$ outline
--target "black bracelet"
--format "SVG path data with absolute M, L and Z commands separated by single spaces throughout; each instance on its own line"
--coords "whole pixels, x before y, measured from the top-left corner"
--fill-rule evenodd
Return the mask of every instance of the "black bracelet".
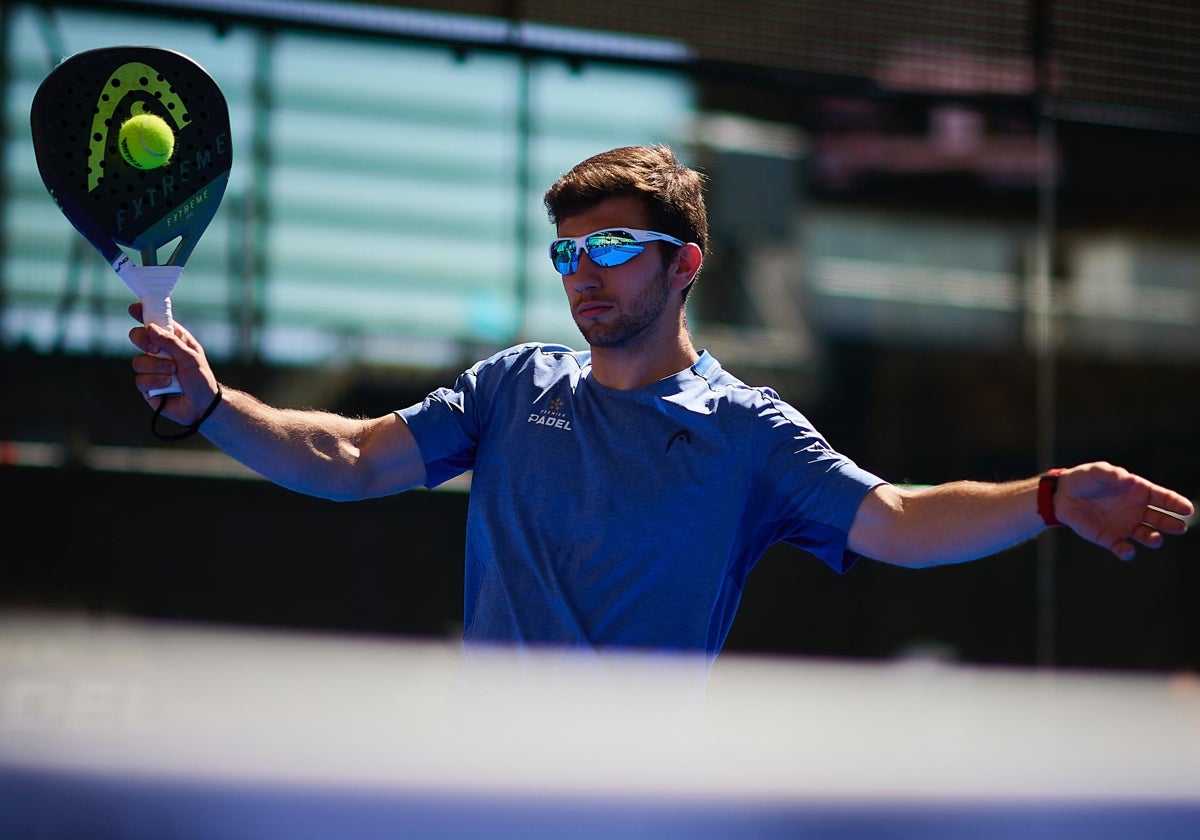
M 217 383 L 216 393 L 210 404 L 196 421 L 179 433 L 165 434 L 158 431 L 157 425 L 167 401 L 167 396 L 162 397 L 153 415 L 151 422 L 151 432 L 158 440 L 166 442 L 176 442 L 187 438 L 196 433 L 221 402 L 223 394 L 220 384 Z

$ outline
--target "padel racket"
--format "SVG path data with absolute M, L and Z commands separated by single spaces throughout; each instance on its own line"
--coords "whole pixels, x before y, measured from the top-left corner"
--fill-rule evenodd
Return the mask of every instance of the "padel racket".
M 63 61 L 40 83 L 31 107 L 32 141 L 41 178 L 61 211 L 90 244 L 95 247 L 142 302 L 144 322 L 172 329 L 170 296 L 186 261 L 219 207 L 232 165 L 231 131 L 227 103 L 216 83 L 200 65 L 181 53 L 156 47 L 116 46 L 81 52 Z M 132 115 L 147 113 L 164 118 L 175 134 L 174 151 L 165 166 L 143 170 L 128 163 L 118 148 L 120 128 Z M 180 393 L 174 379 L 169 387 L 151 392 L 151 396 Z M 160 263 L 160 254 L 168 250 L 169 257 Z M 139 265 L 125 249 L 137 254 Z

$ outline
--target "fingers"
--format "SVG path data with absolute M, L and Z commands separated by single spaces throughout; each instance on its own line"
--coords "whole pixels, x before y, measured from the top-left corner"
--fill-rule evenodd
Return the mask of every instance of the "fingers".
M 178 348 L 179 351 L 190 349 L 195 349 L 199 346 L 193 336 L 178 324 L 174 324 L 174 333 L 170 332 L 155 324 L 149 324 L 144 326 L 132 328 L 128 334 L 130 341 L 139 349 L 146 353 L 153 354 L 166 354 L 173 355 L 173 349 Z
M 1134 528 L 1130 538 L 1133 541 L 1148 548 L 1157 548 L 1161 546 L 1164 540 L 1164 534 L 1148 525 L 1143 523 Z
M 151 376 L 160 375 L 168 377 L 176 373 L 177 366 L 174 360 L 169 357 L 150 354 L 146 354 L 133 357 L 131 364 L 137 376 Z
M 169 341 L 167 333 L 155 325 L 151 324 L 143 327 L 134 327 L 129 331 L 128 336 L 132 344 L 144 353 L 151 354 L 160 354 L 168 352 Z
M 168 357 L 147 354 L 133 357 L 131 364 L 135 372 L 135 386 L 146 400 L 152 399 L 150 393 L 166 388 L 172 383 L 172 376 L 176 373 L 177 367 L 175 361 Z
M 193 351 L 197 351 L 201 349 L 199 343 L 195 338 L 183 325 L 176 321 L 172 321 L 174 332 L 184 346 Z
M 1111 551 L 1119 559 L 1125 562 L 1133 560 L 1136 554 L 1136 550 L 1133 544 L 1126 540 L 1119 540 L 1111 546 Z
M 1149 504 L 1152 510 L 1156 509 L 1170 515 L 1171 518 L 1192 516 L 1195 512 L 1194 504 L 1184 496 L 1178 493 L 1157 485 L 1152 485 Z
M 1111 545 L 1109 550 L 1121 560 L 1127 562 L 1133 560 L 1136 555 L 1137 545 L 1141 545 L 1147 548 L 1156 549 L 1163 544 L 1163 534 L 1146 525 L 1142 524 L 1135 527 L 1126 537 L 1116 540 Z
M 1154 504 L 1148 506 L 1145 520 L 1145 524 L 1166 534 L 1179 535 L 1186 533 L 1188 529 L 1187 523 L 1182 517 L 1190 516 L 1194 512 L 1192 504 L 1183 498 L 1185 505 L 1178 505 L 1172 509 L 1166 509 L 1161 506 Z
M 153 352 L 150 349 L 150 338 L 145 327 L 135 327 L 129 331 L 128 336 L 131 343 L 138 349 L 145 353 Z
M 1133 560 L 1136 555 L 1136 543 L 1151 549 L 1156 549 L 1162 546 L 1164 539 L 1163 534 L 1145 525 L 1139 525 L 1128 539 L 1117 540 L 1111 547 L 1112 552 L 1120 559 L 1127 562 Z
M 131 362 L 135 375 L 135 386 L 146 400 L 154 399 L 150 394 L 172 386 L 172 377 L 178 375 L 178 361 L 187 350 L 180 347 L 180 338 L 153 324 L 132 328 L 129 334 L 130 341 L 145 355 L 134 356 Z M 141 307 L 139 303 L 130 307 L 131 314 Z
M 1185 522 L 1172 514 L 1162 511 L 1153 506 L 1147 506 L 1144 521 L 1134 526 L 1127 536 L 1114 542 L 1110 548 L 1117 557 L 1124 561 L 1132 560 L 1136 553 L 1136 544 L 1151 549 L 1159 549 L 1164 543 L 1166 535 L 1178 535 L 1187 532 L 1187 526 Z

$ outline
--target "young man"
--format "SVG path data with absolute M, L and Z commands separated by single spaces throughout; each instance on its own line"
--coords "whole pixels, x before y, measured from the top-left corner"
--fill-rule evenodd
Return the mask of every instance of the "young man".
M 144 395 L 176 375 L 184 393 L 168 399 L 162 414 L 185 425 L 202 421 L 202 434 L 227 453 L 283 487 L 334 500 L 362 499 L 438 484 L 468 469 L 473 471 L 466 546 L 465 640 L 719 652 L 730 629 L 745 579 L 768 545 L 786 540 L 843 572 L 860 556 L 909 567 L 966 561 L 1003 550 L 1058 522 L 1123 559 L 1132 558 L 1136 544 L 1157 548 L 1166 534 L 1182 534 L 1193 506 L 1183 496 L 1106 463 L 1084 464 L 1053 475 L 1005 483 L 955 482 L 919 491 L 892 485 L 833 450 L 803 416 L 769 389 L 746 386 L 693 345 L 685 319 L 685 300 L 705 257 L 708 236 L 701 175 L 679 164 L 666 147 L 629 147 L 603 153 L 580 163 L 551 187 L 544 200 L 559 237 L 549 249 L 588 352 L 532 343 L 510 348 L 480 362 L 419 404 L 370 420 L 270 407 L 243 392 L 221 388 L 199 342 L 178 323 L 172 335 L 156 327 L 132 329 L 137 387 Z

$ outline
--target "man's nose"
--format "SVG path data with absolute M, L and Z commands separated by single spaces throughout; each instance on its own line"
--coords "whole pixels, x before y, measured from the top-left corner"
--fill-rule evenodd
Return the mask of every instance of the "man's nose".
M 600 268 L 585 254 L 581 254 L 577 269 L 570 277 L 575 289 L 581 292 L 593 289 L 600 285 Z

